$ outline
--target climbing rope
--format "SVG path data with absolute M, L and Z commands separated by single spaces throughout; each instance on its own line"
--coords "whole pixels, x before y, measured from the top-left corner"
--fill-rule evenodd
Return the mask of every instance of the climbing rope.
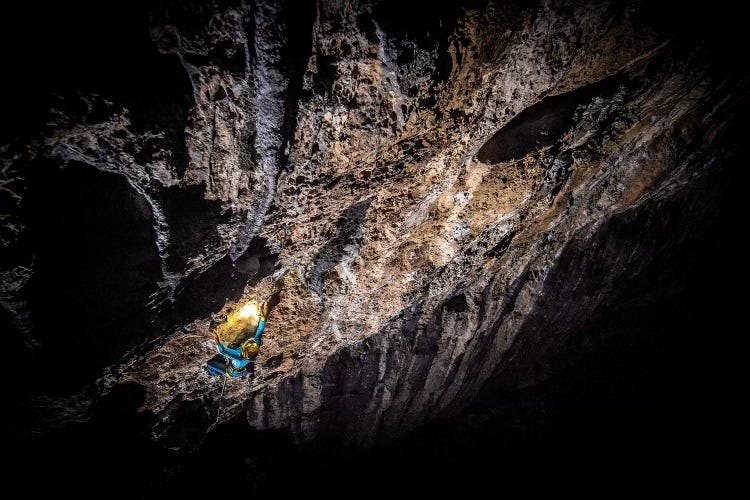
M 225 376 L 224 375 L 223 380 L 222 387 L 219 400 L 219 404 L 216 417 L 214 424 L 218 423 L 219 418 L 222 407 L 224 390 L 225 388 L 227 377 Z

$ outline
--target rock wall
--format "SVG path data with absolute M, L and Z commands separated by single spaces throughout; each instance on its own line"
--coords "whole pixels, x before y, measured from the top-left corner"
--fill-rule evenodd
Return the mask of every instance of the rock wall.
M 22 339 L 41 375 L 33 380 L 37 430 L 50 430 L 85 417 L 95 399 L 126 383 L 146 391 L 141 413 L 149 416 L 153 438 L 168 449 L 195 447 L 215 424 L 241 415 L 255 429 L 287 429 L 295 439 L 363 446 L 390 439 L 435 418 L 452 415 L 469 405 L 487 384 L 511 388 L 535 384 L 609 340 L 611 318 L 630 315 L 676 289 L 651 281 L 655 269 L 706 235 L 718 222 L 723 191 L 731 181 L 748 86 L 713 58 L 710 45 L 686 38 L 677 25 L 667 28 L 648 2 L 482 1 L 443 4 L 392 1 L 166 2 L 132 21 L 138 44 L 125 51 L 148 70 L 142 90 L 113 78 L 90 88 L 73 79 L 51 87 L 49 112 L 33 134 L 9 135 L 3 148 L 3 319 Z M 254 380 L 228 380 L 225 391 L 201 369 L 214 352 L 212 331 L 248 298 L 262 298 L 284 270 L 282 302 L 271 314 Z M 638 303 L 617 301 L 641 293 Z

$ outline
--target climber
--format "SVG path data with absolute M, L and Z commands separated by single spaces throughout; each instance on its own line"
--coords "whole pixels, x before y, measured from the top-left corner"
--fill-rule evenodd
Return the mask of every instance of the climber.
M 209 360 L 206 365 L 206 371 L 212 376 L 243 377 L 254 373 L 254 361 L 258 354 L 266 321 L 271 311 L 279 301 L 280 288 L 275 284 L 271 294 L 262 304 L 260 309 L 257 326 L 253 336 L 243 341 L 229 343 L 222 341 L 218 332 L 214 334 L 217 342 L 217 349 L 219 353 Z M 236 314 L 240 318 L 251 318 L 259 314 L 253 303 L 249 303 Z

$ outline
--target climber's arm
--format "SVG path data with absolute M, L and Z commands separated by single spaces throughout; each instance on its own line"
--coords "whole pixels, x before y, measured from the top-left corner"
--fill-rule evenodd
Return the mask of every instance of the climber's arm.
M 245 361 L 243 357 L 239 354 L 233 350 L 227 348 L 224 344 L 219 342 L 217 345 L 217 349 L 220 354 L 226 357 L 236 361 Z
M 256 330 L 254 339 L 259 346 L 262 340 L 262 333 L 263 333 L 266 321 L 271 311 L 279 302 L 280 288 L 276 288 L 275 284 L 273 293 L 266 298 L 262 304 L 260 314 L 259 323 Z
M 254 336 L 255 342 L 259 345 L 261 345 L 262 341 L 262 335 L 265 325 L 265 317 L 260 317 L 259 321 L 255 334 L 255 338 Z

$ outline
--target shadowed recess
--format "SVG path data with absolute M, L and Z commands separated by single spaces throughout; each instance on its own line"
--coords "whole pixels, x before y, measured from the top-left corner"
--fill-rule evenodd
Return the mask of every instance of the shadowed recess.
M 279 156 L 282 168 L 286 166 L 288 155 L 294 146 L 294 138 L 297 122 L 297 117 L 300 101 L 309 99 L 309 92 L 303 91 L 304 73 L 312 52 L 312 41 L 313 27 L 316 15 L 316 3 L 308 0 L 292 2 L 284 10 L 286 21 L 287 40 L 283 59 L 285 72 L 289 82 L 285 99 L 285 106 L 284 119 L 282 127 L 283 138 Z
M 477 159 L 483 163 L 494 164 L 520 159 L 531 152 L 551 146 L 572 126 L 575 113 L 579 106 L 585 106 L 595 97 L 607 97 L 613 94 L 622 79 L 615 76 L 587 86 L 562 94 L 545 98 L 521 112 L 497 132 L 482 146 L 477 154 Z
M 344 259 L 346 255 L 358 251 L 358 247 L 363 234 L 363 228 L 368 209 L 374 199 L 370 198 L 352 205 L 345 210 L 337 222 L 336 232 L 317 253 L 313 258 L 313 267 L 310 274 L 311 287 L 319 294 L 323 294 L 323 284 L 326 273 L 330 271 Z
M 32 287 L 32 313 L 35 337 L 40 339 L 41 345 L 34 357 L 36 390 L 72 389 L 91 379 L 102 368 L 118 359 L 146 335 L 147 299 L 161 277 L 160 262 L 156 247 L 152 213 L 146 200 L 133 190 L 123 176 L 101 171 L 79 162 L 62 169 L 47 162 L 33 165 L 25 207 L 27 213 L 34 264 Z M 65 377 L 57 376 L 64 369 Z
M 188 161 L 184 130 L 189 108 L 194 104 L 190 80 L 176 55 L 160 53 L 151 39 L 149 20 L 153 2 L 137 0 L 132 2 L 51 2 L 40 8 L 31 5 L 16 7 L 12 17 L 30 54 L 18 63 L 17 79 L 11 83 L 15 89 L 0 100 L 0 104 L 10 126 L 6 132 L 6 120 L 1 121 L 0 138 L 31 130 L 44 124 L 55 94 L 70 98 L 79 92 L 99 94 L 127 110 L 136 132 L 150 131 L 163 134 L 170 151 L 172 162 L 180 176 L 184 173 Z
M 224 210 L 220 201 L 204 199 L 204 185 L 191 185 L 186 187 L 174 186 L 163 189 L 161 196 L 163 210 L 169 226 L 169 254 L 168 263 L 171 269 L 181 271 L 187 264 L 190 258 L 219 242 L 218 226 L 229 222 L 232 214 L 230 210 Z
M 268 249 L 266 239 L 257 236 L 251 242 L 246 252 L 234 262 L 227 254 L 211 267 L 199 274 L 190 277 L 181 284 L 176 293 L 175 301 L 171 308 L 166 315 L 168 325 L 188 318 L 203 317 L 219 311 L 227 302 L 238 300 L 247 284 L 254 285 L 273 272 L 277 261 L 277 256 Z

